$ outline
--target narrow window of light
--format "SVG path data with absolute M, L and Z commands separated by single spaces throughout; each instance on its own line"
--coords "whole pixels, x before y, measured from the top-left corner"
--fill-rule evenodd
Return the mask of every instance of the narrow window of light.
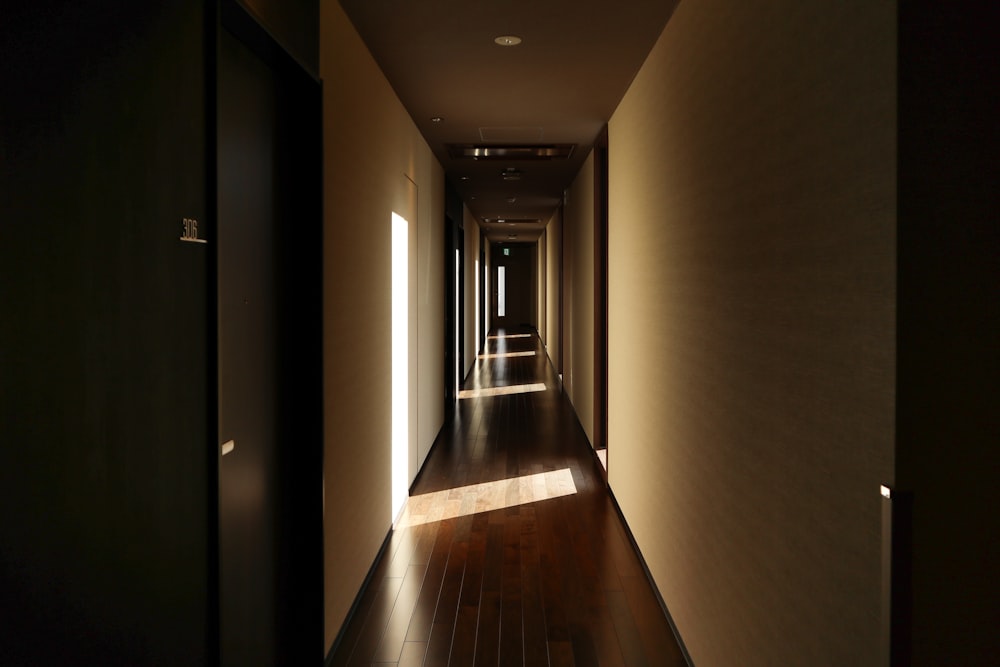
M 480 325 L 479 302 L 479 260 L 475 259 L 475 283 L 474 300 L 475 304 L 474 308 L 475 316 L 475 334 L 474 345 L 478 347 L 480 339 Z
M 505 266 L 499 266 L 498 269 L 498 317 L 505 317 L 505 310 L 506 306 L 505 299 L 506 298 L 505 291 Z
M 403 508 L 408 492 L 407 486 L 409 419 L 408 376 L 408 309 L 408 220 L 392 212 L 391 242 L 392 246 L 391 346 L 392 383 L 391 394 L 392 414 L 391 439 L 391 512 L 390 521 L 394 521 Z

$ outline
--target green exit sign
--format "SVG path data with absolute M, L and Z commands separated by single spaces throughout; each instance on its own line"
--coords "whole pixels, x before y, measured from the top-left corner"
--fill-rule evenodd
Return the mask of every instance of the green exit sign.
M 510 254 L 510 249 L 508 248 L 504 248 L 503 250 L 504 256 L 509 256 Z

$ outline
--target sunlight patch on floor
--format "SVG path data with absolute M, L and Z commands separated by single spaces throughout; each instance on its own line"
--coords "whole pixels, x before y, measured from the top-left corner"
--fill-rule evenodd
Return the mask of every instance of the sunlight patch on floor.
M 511 507 L 576 494 L 577 490 L 569 467 L 560 470 L 456 488 L 410 497 L 395 527 L 403 528 Z
M 531 338 L 533 334 L 510 334 L 506 335 L 498 335 L 488 336 L 487 338 L 491 340 L 506 339 Z
M 522 351 L 520 352 L 494 353 L 490 354 L 482 354 L 477 357 L 480 359 L 488 359 L 514 357 L 529 357 L 536 356 L 536 351 Z
M 530 384 L 525 384 L 486 388 L 461 390 L 459 393 L 459 399 L 463 399 L 489 397 L 519 394 L 545 391 L 547 386 L 543 383 L 534 383 Z

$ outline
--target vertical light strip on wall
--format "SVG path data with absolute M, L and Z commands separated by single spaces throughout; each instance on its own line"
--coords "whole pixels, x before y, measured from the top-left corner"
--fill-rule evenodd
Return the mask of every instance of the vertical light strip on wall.
M 479 274 L 480 268 L 478 258 L 475 261 L 475 288 L 473 300 L 475 304 L 474 308 L 475 316 L 475 332 L 474 347 L 476 347 L 478 352 L 478 347 L 480 339 L 480 320 L 479 305 L 480 301 L 479 296 Z
M 391 513 L 390 520 L 394 522 L 403 508 L 407 495 L 408 443 L 409 431 L 408 362 L 408 291 L 408 220 L 392 212 L 392 270 L 391 336 L 392 340 L 392 418 L 391 435 L 392 439 L 391 502 Z
M 498 317 L 505 317 L 505 266 L 499 266 L 498 269 Z
M 461 277 L 461 258 L 460 251 L 456 248 L 455 253 L 454 310 L 454 364 L 455 386 L 456 397 L 461 380 L 460 331 L 459 320 L 460 310 L 459 299 L 461 292 L 459 288 Z

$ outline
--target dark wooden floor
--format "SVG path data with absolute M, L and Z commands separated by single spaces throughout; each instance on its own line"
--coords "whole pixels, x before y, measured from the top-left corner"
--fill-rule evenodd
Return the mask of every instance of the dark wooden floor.
M 684 660 L 605 488 L 584 435 L 536 336 L 489 340 L 489 352 L 535 351 L 535 356 L 478 359 L 466 389 L 545 383 L 546 391 L 459 400 L 454 416 L 448 419 L 410 496 L 569 468 L 577 493 L 570 495 L 396 529 L 333 659 L 332 665 L 464 666 L 469 665 L 652 665 L 685 665 Z

